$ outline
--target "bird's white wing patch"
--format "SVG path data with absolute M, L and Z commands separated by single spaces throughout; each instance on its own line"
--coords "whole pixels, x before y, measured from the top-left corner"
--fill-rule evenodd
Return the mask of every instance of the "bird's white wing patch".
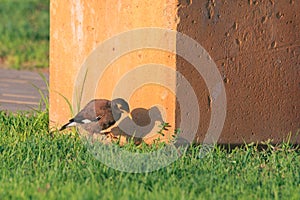
M 87 119 L 83 119 L 85 120 L 80 121 L 85 124 L 90 123 L 91 123 L 91 120 Z

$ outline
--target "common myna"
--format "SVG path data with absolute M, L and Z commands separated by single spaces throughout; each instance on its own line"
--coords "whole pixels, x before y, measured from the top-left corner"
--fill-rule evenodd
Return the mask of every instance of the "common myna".
M 68 127 L 76 126 L 80 126 L 91 134 L 96 133 L 101 133 L 113 125 L 121 118 L 122 114 L 129 114 L 130 111 L 128 103 L 122 98 L 118 98 L 111 101 L 104 99 L 96 99 L 92 100 L 73 118 L 69 120 L 69 122 L 61 127 L 60 131 L 65 129 Z

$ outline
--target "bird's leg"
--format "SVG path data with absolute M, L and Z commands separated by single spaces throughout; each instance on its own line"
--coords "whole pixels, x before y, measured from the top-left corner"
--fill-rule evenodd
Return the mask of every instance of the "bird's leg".
M 108 131 L 104 130 L 106 131 L 101 131 L 100 134 L 102 134 L 106 135 L 110 133 L 110 131 Z
M 115 138 L 116 140 L 117 136 L 113 135 L 114 134 L 110 131 L 107 131 L 105 132 L 100 133 L 103 134 L 106 136 L 111 138 Z
M 117 123 L 112 126 L 104 130 L 100 131 L 100 134 L 104 134 L 111 133 L 113 128 L 117 127 L 119 125 Z

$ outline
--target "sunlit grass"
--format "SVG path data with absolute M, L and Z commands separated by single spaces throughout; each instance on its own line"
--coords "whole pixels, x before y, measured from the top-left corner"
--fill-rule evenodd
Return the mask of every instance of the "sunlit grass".
M 0 61 L 5 62 L 3 64 L 8 67 L 17 69 L 21 69 L 43 68 L 48 67 L 49 35 L 49 0 L 0 0 Z
M 258 146 L 253 144 L 235 148 L 228 151 L 216 145 L 211 152 L 201 159 L 199 157 L 200 146 L 191 146 L 182 157 L 167 167 L 154 172 L 141 174 L 134 174 L 117 171 L 104 165 L 91 154 L 78 135 L 73 133 L 67 134 L 62 134 L 56 131 L 49 133 L 48 128 L 48 110 L 31 113 L 8 114 L 4 111 L 0 111 L 0 199 L 20 198 L 25 199 L 46 199 L 100 199 L 203 199 L 300 199 L 300 152 L 287 143 L 282 144 L 275 147 L 267 143 L 265 150 L 258 150 Z M 139 152 L 147 151 L 155 146 L 150 147 L 146 145 L 137 147 L 133 143 L 122 148 L 132 150 L 139 147 Z

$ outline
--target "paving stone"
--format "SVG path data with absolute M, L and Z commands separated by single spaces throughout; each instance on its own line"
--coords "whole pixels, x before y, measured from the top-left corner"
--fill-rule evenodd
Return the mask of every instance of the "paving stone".
M 25 111 L 29 110 L 38 109 L 41 104 L 43 110 L 46 106 L 40 103 L 42 98 L 40 92 L 42 92 L 44 96 L 48 97 L 47 85 L 43 79 L 41 74 L 36 72 L 26 71 L 20 71 L 8 69 L 0 69 L 0 110 L 5 110 L 14 112 L 19 111 Z M 47 81 L 49 81 L 49 74 L 43 73 Z

